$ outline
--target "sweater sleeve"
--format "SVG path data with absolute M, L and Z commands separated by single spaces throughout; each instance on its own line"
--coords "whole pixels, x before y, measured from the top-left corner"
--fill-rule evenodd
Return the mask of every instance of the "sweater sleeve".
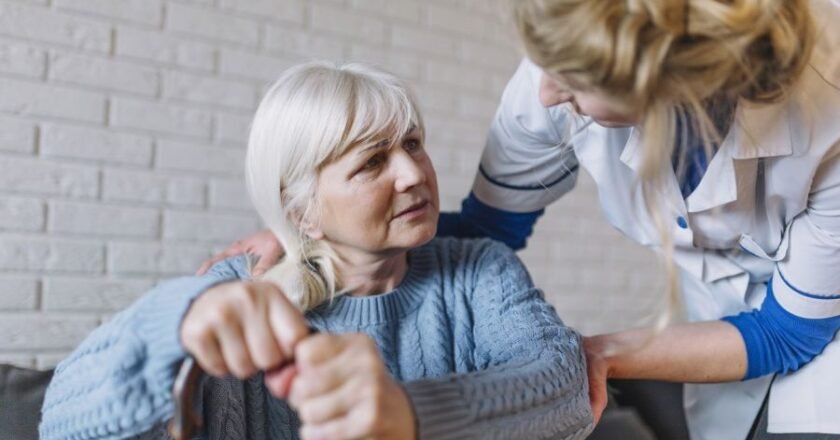
M 178 366 L 187 355 L 179 340 L 180 324 L 193 299 L 214 285 L 247 277 L 247 257 L 236 257 L 219 263 L 204 276 L 178 278 L 160 284 L 142 297 L 132 305 L 92 332 L 71 355 L 60 363 L 46 392 L 39 429 L 41 439 L 116 439 L 139 435 L 158 426 L 172 415 L 174 408 L 171 392 Z
M 498 243 L 486 241 L 474 269 L 475 286 L 471 299 L 474 323 L 475 361 L 480 371 L 411 382 L 404 384 L 414 406 L 419 426 L 419 439 L 502 439 L 521 438 L 582 439 L 591 432 L 593 425 L 588 393 L 585 362 L 580 336 L 563 324 L 552 307 L 544 299 L 541 292 L 535 289 L 525 268 L 511 250 Z

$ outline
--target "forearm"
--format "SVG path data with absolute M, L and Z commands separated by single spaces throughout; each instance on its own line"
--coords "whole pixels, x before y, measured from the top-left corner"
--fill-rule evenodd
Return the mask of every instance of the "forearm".
M 606 361 L 608 377 L 627 379 L 648 379 L 680 382 L 707 383 L 737 381 L 745 377 L 747 358 L 745 345 L 739 331 L 731 324 L 721 321 L 710 321 L 676 325 L 657 333 L 648 329 L 637 329 L 590 337 L 586 341 L 587 352 Z
M 535 289 L 525 268 L 512 251 L 498 242 L 482 242 L 477 261 L 471 266 L 478 277 L 469 298 L 474 319 L 471 335 L 474 348 L 470 356 L 477 371 L 404 384 L 417 414 L 420 438 L 476 438 L 485 439 L 536 438 L 571 439 L 583 438 L 592 429 L 592 417 L 588 396 L 586 366 L 580 336 L 564 325 L 552 307 L 544 301 L 541 291 Z
M 406 383 L 404 386 L 413 404 L 419 427 L 418 439 L 450 439 L 470 438 L 493 439 L 528 438 L 582 439 L 591 431 L 592 422 L 582 355 L 575 359 L 560 357 L 548 357 L 529 361 L 512 363 L 473 373 Z
M 191 277 L 174 280 L 160 285 L 131 306 L 97 329 L 66 359 L 60 363 L 47 390 L 43 406 L 40 433 L 42 439 L 65 438 L 94 439 L 123 438 L 149 430 L 172 414 L 171 390 L 177 366 L 186 354 L 179 341 L 178 328 L 183 315 L 193 298 L 211 286 L 224 280 L 215 275 L 202 278 Z

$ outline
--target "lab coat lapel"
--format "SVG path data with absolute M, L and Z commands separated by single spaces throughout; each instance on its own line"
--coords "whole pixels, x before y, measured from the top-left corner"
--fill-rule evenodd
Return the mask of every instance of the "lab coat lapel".
M 751 104 L 742 100 L 737 107 L 735 121 L 711 162 L 699 185 L 686 200 L 688 211 L 693 213 L 713 209 L 737 200 L 739 194 L 749 193 L 744 187 L 740 191 L 737 185 L 754 185 L 758 159 L 779 156 L 790 155 L 792 151 L 791 134 L 788 119 L 782 104 L 761 105 Z
M 640 133 L 637 128 L 633 128 L 631 133 L 621 152 L 620 161 L 625 165 L 632 170 L 632 175 L 638 178 L 642 166 L 643 158 L 643 147 Z M 667 204 L 662 205 L 663 215 L 669 216 L 673 211 L 679 215 L 685 215 L 685 205 L 680 192 L 679 185 L 674 176 L 668 176 L 665 180 L 667 187 L 662 192 L 666 198 Z M 665 168 L 662 172 L 669 173 L 668 168 L 671 166 L 670 162 L 662 164 Z

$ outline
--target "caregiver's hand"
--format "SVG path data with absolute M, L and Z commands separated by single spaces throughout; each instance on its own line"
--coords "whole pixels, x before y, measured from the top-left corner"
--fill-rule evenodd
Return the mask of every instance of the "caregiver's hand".
M 589 394 L 594 424 L 598 423 L 608 403 L 607 382 L 609 370 L 609 365 L 604 355 L 603 346 L 599 341 L 598 336 L 594 337 L 583 337 L 583 345 L 586 358 L 589 389 Z
M 236 241 L 221 252 L 204 261 L 196 273 L 196 275 L 203 275 L 216 263 L 229 257 L 246 254 L 260 257 L 251 272 L 253 276 L 261 275 L 278 262 L 284 251 L 274 234 L 269 230 L 263 230 L 241 240 Z
M 385 367 L 375 344 L 368 336 L 360 334 L 317 334 L 305 339 L 298 345 L 295 353 L 298 372 L 291 387 L 289 402 L 296 409 L 303 424 L 300 434 L 303 440 L 329 439 L 342 440 L 358 439 L 362 438 L 411 440 L 416 438 L 416 421 L 410 401 L 404 390 L 391 377 Z
M 201 367 L 211 375 L 219 377 L 231 374 L 240 379 L 245 379 L 260 370 L 267 370 L 279 366 L 292 359 L 296 345 L 310 333 L 302 314 L 286 297 L 276 285 L 265 282 L 229 282 L 212 287 L 195 299 L 182 322 L 180 336 L 185 349 L 192 354 Z

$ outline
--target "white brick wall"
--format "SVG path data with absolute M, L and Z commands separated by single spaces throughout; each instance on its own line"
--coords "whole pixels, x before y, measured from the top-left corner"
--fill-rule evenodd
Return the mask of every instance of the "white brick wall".
M 313 57 L 379 64 L 411 81 L 426 112 L 429 148 L 438 171 L 444 209 L 456 208 L 471 184 L 485 132 L 504 84 L 518 63 L 515 45 L 492 0 L 117 0 L 0 0 L 0 361 L 44 368 L 54 365 L 93 328 L 163 278 L 191 273 L 210 252 L 259 227 L 242 182 L 244 150 L 251 115 L 265 86 L 286 67 Z M 605 225 L 599 214 L 592 180 L 582 175 L 578 189 L 548 210 L 523 258 L 566 321 L 589 333 L 632 324 L 654 305 L 658 293 L 649 287 L 652 258 Z

